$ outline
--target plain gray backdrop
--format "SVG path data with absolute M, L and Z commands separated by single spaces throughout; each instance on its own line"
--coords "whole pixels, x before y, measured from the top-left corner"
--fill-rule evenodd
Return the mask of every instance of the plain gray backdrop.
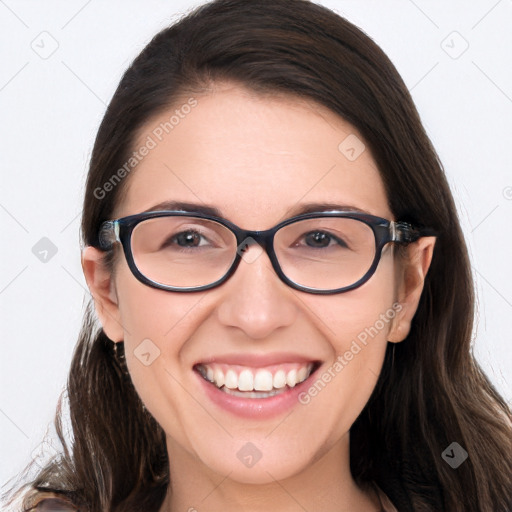
M 0 485 L 23 468 L 37 452 L 63 388 L 82 317 L 84 300 L 90 300 L 80 265 L 79 228 L 84 183 L 94 137 L 106 107 L 124 70 L 156 32 L 201 2 L 182 1 L 38 1 L 0 0 L 1 67 L 0 72 L 0 167 L 1 171 L 0 214 L 2 241 L 0 279 L 1 335 L 0 433 Z M 512 48 L 512 1 L 372 0 L 327 0 L 319 2 L 341 13 L 371 36 L 391 58 L 410 90 L 427 131 L 442 160 L 455 197 L 470 252 L 478 297 L 474 349 L 479 362 L 508 401 L 512 398 L 512 346 L 510 333 L 512 312 Z M 51 248 L 42 262 L 41 247 Z

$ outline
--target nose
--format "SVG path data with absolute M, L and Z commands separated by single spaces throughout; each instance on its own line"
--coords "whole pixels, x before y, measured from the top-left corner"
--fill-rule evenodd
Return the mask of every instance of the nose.
M 237 328 L 244 332 L 247 337 L 254 339 L 263 339 L 271 336 L 274 331 L 280 328 L 292 325 L 297 317 L 298 311 L 296 303 L 293 299 L 294 291 L 281 281 L 275 272 L 268 256 L 256 243 L 247 248 L 238 267 L 233 275 L 217 289 L 223 294 L 217 309 L 218 319 L 225 326 Z

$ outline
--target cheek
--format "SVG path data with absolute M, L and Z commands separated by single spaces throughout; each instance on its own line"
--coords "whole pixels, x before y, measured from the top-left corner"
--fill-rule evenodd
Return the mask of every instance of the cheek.
M 183 364 L 182 354 L 187 340 L 192 336 L 196 328 L 199 317 L 202 313 L 200 301 L 202 295 L 194 294 L 174 294 L 149 288 L 141 283 L 125 288 L 123 297 L 122 318 L 126 319 L 125 342 L 126 360 L 131 379 L 137 393 L 147 409 L 166 432 L 171 433 L 177 443 L 193 452 L 193 446 L 187 433 L 192 429 L 183 426 L 189 418 L 194 418 L 202 412 L 197 404 L 186 391 L 190 368 Z
M 317 326 L 321 329 L 329 343 L 331 357 L 322 365 L 310 386 L 300 398 L 301 403 L 309 407 L 312 414 L 330 415 L 334 427 L 333 436 L 335 437 L 348 430 L 366 404 L 376 384 L 382 366 L 387 344 L 387 335 L 400 307 L 395 301 L 394 271 L 391 259 L 380 262 L 379 269 L 369 281 L 359 288 L 346 293 L 332 296 L 313 297 L 309 303 L 311 310 L 318 313 Z
M 181 355 L 185 341 L 191 337 L 197 326 L 197 315 L 201 314 L 200 302 L 205 293 L 172 293 L 152 288 L 141 283 L 133 277 L 127 266 L 120 268 L 116 282 L 116 288 L 118 292 L 120 316 L 123 328 L 125 352 L 128 369 L 137 392 L 148 409 L 158 417 L 158 410 L 163 410 L 164 400 L 167 406 L 174 403 L 177 408 L 182 394 L 180 386 L 184 369 L 181 363 Z
M 136 350 L 138 345 L 145 339 L 150 339 L 163 351 L 168 352 L 170 348 L 179 350 L 180 346 L 179 340 L 186 336 L 187 332 L 193 329 L 193 324 L 192 320 L 204 293 L 174 293 L 150 287 L 139 281 L 133 276 L 125 261 L 120 265 L 116 278 L 116 287 L 119 299 L 119 308 L 124 334 L 125 347 Z
M 357 341 L 366 346 L 370 347 L 370 340 L 380 341 L 386 338 L 397 312 L 396 300 L 397 292 L 395 273 L 395 266 L 390 255 L 385 254 L 381 260 L 376 272 L 364 285 L 348 292 L 336 295 L 315 297 L 318 302 L 313 308 L 324 313 L 320 316 L 327 328 L 326 335 L 337 352 L 349 350 L 352 341 Z

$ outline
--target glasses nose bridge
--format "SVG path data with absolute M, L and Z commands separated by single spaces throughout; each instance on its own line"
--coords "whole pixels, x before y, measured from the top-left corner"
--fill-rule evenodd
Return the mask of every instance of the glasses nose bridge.
M 240 248 L 242 245 L 247 248 L 255 242 L 265 251 L 271 260 L 273 259 L 271 252 L 273 252 L 273 238 L 276 232 L 275 228 L 262 231 L 248 230 L 241 230 L 236 233 L 238 247 Z
M 278 229 L 274 228 L 262 231 L 248 230 L 238 230 L 234 232 L 237 238 L 237 262 L 234 267 L 233 272 L 235 271 L 244 254 L 250 246 L 256 244 L 260 246 L 262 250 L 270 260 L 271 266 L 279 279 L 286 283 L 286 279 L 281 271 L 279 262 L 277 260 L 277 256 L 274 249 L 273 240 Z

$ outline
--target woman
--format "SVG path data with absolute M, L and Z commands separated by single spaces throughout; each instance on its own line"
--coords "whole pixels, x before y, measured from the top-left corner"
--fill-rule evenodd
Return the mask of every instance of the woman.
M 143 511 L 207 510 L 502 511 L 512 510 L 511 412 L 475 362 L 470 351 L 473 314 L 473 289 L 467 252 L 446 178 L 402 79 L 383 52 L 357 28 L 325 8 L 303 0 L 244 1 L 219 0 L 203 6 L 156 36 L 127 70 L 100 126 L 91 161 L 82 217 L 83 269 L 101 325 L 98 330 L 89 307 L 74 357 L 68 383 L 73 442 L 60 457 L 41 472 L 26 494 L 24 510 Z

